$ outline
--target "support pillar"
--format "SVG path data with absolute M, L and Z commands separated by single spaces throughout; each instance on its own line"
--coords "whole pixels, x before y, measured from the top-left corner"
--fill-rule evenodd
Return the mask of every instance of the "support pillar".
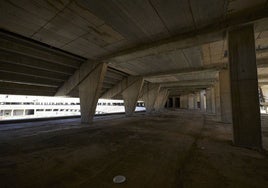
M 211 108 L 212 114 L 216 114 L 216 100 L 215 91 L 215 87 L 212 87 L 211 90 L 211 99 L 210 97 L 211 101 Z
M 144 93 L 142 97 L 141 97 L 144 101 L 145 102 L 146 112 L 149 113 L 153 112 L 154 111 L 154 107 L 158 94 L 159 94 L 160 86 L 159 84 L 154 84 L 150 83 L 146 85 Z
M 259 98 L 258 93 L 258 82 L 256 61 L 255 46 L 254 29 L 253 25 L 248 25 L 250 26 L 245 26 L 229 31 L 228 36 L 229 60 L 230 66 L 231 94 L 232 104 L 233 126 L 234 144 L 238 146 L 261 149 L 262 147 L 261 127 L 260 114 Z
M 221 70 L 219 74 L 220 90 L 220 94 L 221 112 L 221 121 L 225 123 L 232 123 L 232 117 L 231 100 L 231 94 L 230 83 L 230 79 L 229 70 Z
M 193 94 L 189 94 L 188 97 L 188 108 L 190 109 L 194 109 L 194 95 Z
M 166 102 L 168 98 L 169 93 L 167 89 L 161 88 L 158 94 L 155 104 L 154 109 L 155 107 L 155 110 L 159 112 L 160 111 L 163 109 Z
M 220 92 L 220 84 L 219 82 L 215 83 L 214 88 L 214 89 L 215 109 L 216 119 L 219 121 L 221 121 L 221 107 Z
M 198 109 L 199 95 L 195 93 L 194 96 L 194 109 Z
M 211 88 L 207 88 L 206 91 L 206 112 L 211 114 L 212 112 L 212 93 Z
M 180 98 L 180 108 L 187 109 L 188 109 L 188 95 L 181 95 Z
M 126 116 L 132 116 L 135 111 L 135 110 L 139 97 L 144 81 L 144 79 L 140 77 L 127 88 L 122 92 L 122 94 L 124 101 L 125 110 Z
M 201 111 L 205 111 L 206 109 L 206 102 L 205 91 L 203 90 L 201 91 L 200 92 L 200 107 Z
M 105 74 L 107 69 L 107 65 L 106 63 L 102 63 L 97 66 L 79 85 L 79 96 L 80 100 L 81 118 L 81 122 L 84 123 L 89 123 L 93 121 L 93 117 L 94 117 L 97 104 L 98 100 L 100 96 L 103 82 Z

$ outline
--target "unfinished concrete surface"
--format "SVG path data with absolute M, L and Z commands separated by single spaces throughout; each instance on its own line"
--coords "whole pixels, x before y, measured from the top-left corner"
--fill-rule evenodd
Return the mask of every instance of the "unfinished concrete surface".
M 257 151 L 232 146 L 232 124 L 225 124 L 213 121 L 207 120 L 203 114 L 195 112 L 179 111 L 167 112 L 150 116 L 142 114 L 127 118 L 121 115 L 108 116 L 97 119 L 91 127 L 80 124 L 80 119 L 57 120 L 42 122 L 5 125 L 0 126 L 0 148 L 1 152 L 0 161 L 0 177 L 1 187 L 11 188 L 18 187 L 144 187 L 214 187 L 251 187 L 266 188 L 268 184 L 268 156 Z M 263 117 L 263 130 L 264 146 L 268 147 L 268 118 Z M 113 177 L 120 174 L 126 176 L 127 181 L 120 186 L 113 183 Z
M 234 130 L 234 143 L 238 146 L 261 150 L 267 141 L 267 132 L 261 132 L 258 93 L 259 87 L 267 97 L 268 73 L 268 4 L 266 0 L 132 0 L 63 0 L 59 1 L 45 0 L 34 1 L 22 0 L 1 0 L 0 5 L 0 94 L 20 94 L 50 96 L 62 96 L 81 97 L 82 122 L 86 122 L 88 127 L 82 127 L 78 121 L 61 123 L 65 130 L 58 129 L 57 121 L 35 127 L 10 130 L 4 130 L 6 126 L 1 127 L 1 182 L 4 186 L 19 187 L 87 187 L 112 187 L 112 177 L 123 173 L 127 178 L 126 187 L 267 187 L 267 157 L 251 150 L 233 147 L 231 143 L 232 126 Z M 149 116 L 141 116 L 125 119 L 97 120 L 90 126 L 98 98 L 115 99 L 125 99 L 126 115 L 133 115 L 136 104 L 143 96 L 145 85 L 160 85 L 146 96 L 148 111 L 164 112 L 165 102 L 170 99 L 166 107 L 174 108 L 180 100 L 180 108 L 188 109 L 191 114 L 172 112 Z M 98 65 L 107 64 L 107 71 L 93 71 Z M 231 118 L 234 125 L 217 123 L 215 121 L 231 122 Z M 199 101 L 194 97 L 199 94 Z

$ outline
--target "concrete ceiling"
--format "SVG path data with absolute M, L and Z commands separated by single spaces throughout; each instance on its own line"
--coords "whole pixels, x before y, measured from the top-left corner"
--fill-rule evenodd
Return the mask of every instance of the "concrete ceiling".
M 260 82 L 266 82 L 268 58 L 268 9 L 266 0 L 208 0 L 204 1 L 196 0 L 137 0 L 133 1 L 119 0 L 62 0 L 58 1 L 52 0 L 1 0 L 0 5 L 0 87 L 0 93 L 47 95 L 54 95 L 63 84 L 84 62 L 98 63 L 103 61 L 108 63 L 109 67 L 103 87 L 102 93 L 108 90 L 121 80 L 130 75 L 143 76 L 148 82 L 162 83 L 162 87 L 173 88 L 178 91 L 178 87 L 189 87 L 195 89 L 194 85 L 206 86 L 217 80 L 217 74 L 220 69 L 225 68 L 228 61 L 228 54 L 226 36 L 226 31 L 232 27 L 249 23 L 255 23 L 256 51 L 259 67 Z M 70 95 L 77 96 L 77 88 Z

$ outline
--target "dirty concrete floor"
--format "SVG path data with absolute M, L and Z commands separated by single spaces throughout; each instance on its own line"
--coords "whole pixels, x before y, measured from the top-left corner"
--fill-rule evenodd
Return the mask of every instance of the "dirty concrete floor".
M 143 188 L 207 187 L 216 188 L 225 187 L 249 187 L 268 188 L 268 156 L 252 150 L 232 146 L 231 125 L 207 120 L 202 114 L 183 111 L 171 111 L 161 114 L 157 114 L 150 116 L 140 114 L 130 118 L 125 118 L 121 115 L 96 119 L 93 125 L 80 125 L 79 119 L 57 120 L 42 122 L 0 125 L 0 187 L 7 188 L 40 187 L 72 187 L 111 188 L 116 187 Z M 112 180 L 115 175 L 124 175 L 128 180 L 122 184 L 114 184 Z M 268 130 L 264 129 L 264 136 L 266 140 Z

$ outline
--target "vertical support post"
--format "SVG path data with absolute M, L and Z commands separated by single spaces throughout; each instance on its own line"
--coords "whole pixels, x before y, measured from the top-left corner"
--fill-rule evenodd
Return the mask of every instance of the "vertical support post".
M 216 83 L 215 83 L 214 87 L 215 103 L 215 109 L 216 119 L 219 121 L 221 121 L 221 107 L 220 92 L 220 83 L 218 82 Z
M 261 127 L 260 114 L 259 98 L 258 93 L 258 82 L 256 60 L 255 47 L 254 28 L 252 24 L 247 26 L 243 26 L 230 31 L 229 30 L 228 37 L 229 59 L 230 66 L 231 96 L 232 102 L 233 126 L 234 144 L 238 146 L 261 149 L 262 147 Z
M 189 94 L 188 97 L 188 108 L 190 109 L 194 109 L 194 95 L 193 94 Z
M 140 77 L 139 78 L 123 91 L 122 94 L 124 101 L 125 110 L 126 116 L 132 116 L 135 111 L 135 110 L 139 97 L 144 81 L 144 79 Z
M 230 77 L 229 70 L 223 70 L 219 72 L 220 91 L 221 112 L 221 121 L 225 123 L 232 123 L 232 117 L 231 100 L 231 96 L 230 81 Z
M 216 101 L 215 90 L 215 86 L 211 88 L 211 109 L 213 114 L 216 114 Z
M 181 108 L 186 109 L 188 109 L 188 95 L 181 95 L 180 98 L 180 102 Z
M 200 92 L 200 107 L 201 111 L 205 111 L 206 109 L 206 102 L 205 91 L 203 90 L 201 91 Z
M 89 76 L 84 79 L 79 85 L 79 96 L 80 100 L 81 118 L 81 122 L 84 123 L 89 123 L 93 121 L 93 117 L 94 117 L 97 104 L 98 100 L 100 96 L 103 82 L 107 68 L 107 64 L 106 63 L 102 63 L 97 66 L 89 75 Z
M 194 109 L 198 109 L 197 105 L 198 97 L 196 93 L 194 95 Z
M 211 88 L 207 88 L 206 91 L 206 112 L 211 114 L 212 112 L 212 89 Z

